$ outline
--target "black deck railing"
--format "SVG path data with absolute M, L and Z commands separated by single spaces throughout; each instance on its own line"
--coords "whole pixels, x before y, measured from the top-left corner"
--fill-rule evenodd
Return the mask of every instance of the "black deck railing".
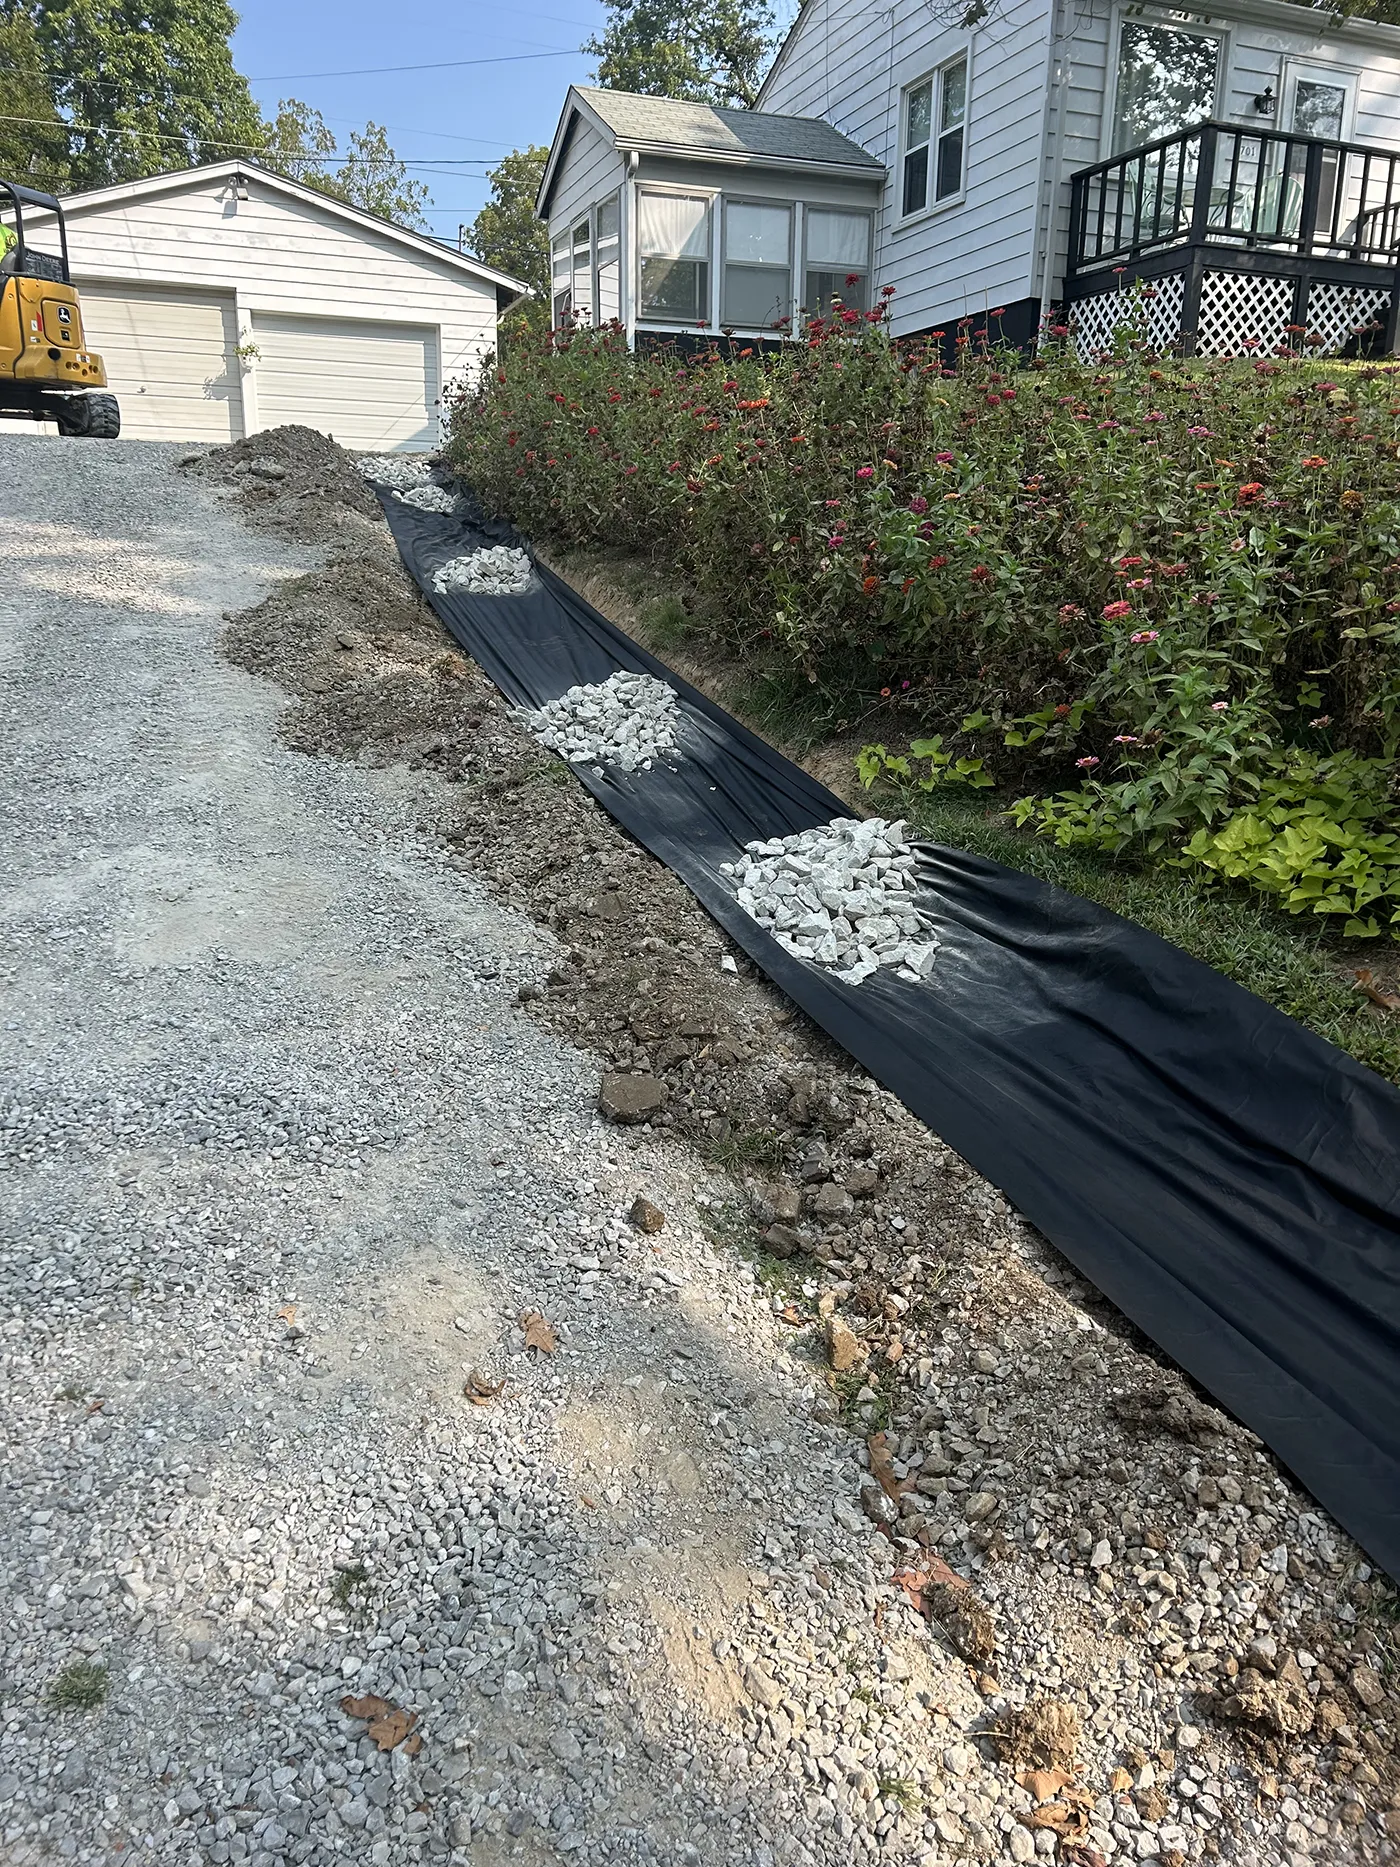
M 1400 153 L 1284 132 L 1207 122 L 1078 172 L 1072 177 L 1068 274 L 1070 278 L 1179 246 L 1227 246 L 1306 259 L 1321 257 L 1394 269 L 1400 256 Z

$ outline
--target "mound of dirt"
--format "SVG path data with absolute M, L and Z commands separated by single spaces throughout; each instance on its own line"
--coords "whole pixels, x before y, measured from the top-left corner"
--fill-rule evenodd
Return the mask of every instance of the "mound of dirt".
M 383 526 L 380 501 L 356 468 L 354 457 L 328 436 L 303 425 L 295 424 L 258 432 L 240 441 L 185 458 L 185 468 L 215 482 L 237 487 L 239 505 L 256 522 L 302 543 L 339 542 L 361 530 L 356 519 Z

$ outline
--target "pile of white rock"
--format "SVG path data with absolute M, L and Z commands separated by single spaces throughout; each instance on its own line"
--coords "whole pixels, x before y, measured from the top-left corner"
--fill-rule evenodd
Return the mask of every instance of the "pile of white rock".
M 493 546 L 450 560 L 433 573 L 432 582 L 434 589 L 440 593 L 463 591 L 480 594 L 503 595 L 519 594 L 529 589 L 534 581 L 534 572 L 530 559 L 524 551 L 504 546 Z
M 935 963 L 938 943 L 929 919 L 916 905 L 918 857 L 909 842 L 903 821 L 837 819 L 824 826 L 795 835 L 747 844 L 743 861 L 721 865 L 721 872 L 733 878 L 739 905 L 796 957 L 830 968 L 845 982 L 859 984 L 883 967 L 894 967 L 900 979 L 926 979 Z
M 373 483 L 400 492 L 407 491 L 427 481 L 431 472 L 430 462 L 422 455 L 362 456 L 356 464 L 362 476 Z
M 542 708 L 524 713 L 524 723 L 539 741 L 569 762 L 614 766 L 625 772 L 650 769 L 655 756 L 674 750 L 679 719 L 676 694 L 669 685 L 649 675 L 621 671 L 602 684 L 577 685 Z
M 428 512 L 447 514 L 455 512 L 458 505 L 457 496 L 446 487 L 430 481 L 425 482 L 406 491 L 395 491 L 392 496 L 400 502 Z

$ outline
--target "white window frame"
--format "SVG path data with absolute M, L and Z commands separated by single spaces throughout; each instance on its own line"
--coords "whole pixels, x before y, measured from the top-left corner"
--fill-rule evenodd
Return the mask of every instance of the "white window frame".
M 705 200 L 707 205 L 708 239 L 706 261 L 709 274 L 707 304 L 704 314 L 707 329 L 717 330 L 720 293 L 719 266 L 717 254 L 720 190 L 701 186 L 671 185 L 646 180 L 637 182 L 633 187 L 631 226 L 628 238 L 630 249 L 628 272 L 631 290 L 632 322 L 635 329 L 673 331 L 697 328 L 693 322 L 660 319 L 646 312 L 642 301 L 640 235 L 642 199 L 646 194 Z
M 720 328 L 772 338 L 790 334 L 795 319 L 798 296 L 795 259 L 800 248 L 798 222 L 798 202 L 791 198 L 725 194 L 721 197 L 719 214 L 713 218 L 718 222 Z M 776 321 L 766 326 L 743 325 L 724 319 L 727 267 L 727 224 L 730 208 L 749 206 L 787 211 L 789 223 L 789 237 L 786 267 L 789 285 L 783 316 L 789 321 L 786 327 L 780 327 Z
M 597 201 L 590 208 L 592 316 L 594 327 L 610 321 L 601 319 L 601 274 L 599 236 L 599 211 L 611 201 L 616 211 L 616 230 L 612 237 L 616 244 L 616 252 L 613 261 L 616 270 L 618 306 L 615 316 L 621 321 L 623 314 L 623 289 L 624 271 L 622 245 L 622 192 L 619 187 Z
M 564 231 L 552 235 L 550 245 L 551 276 L 550 281 L 550 311 L 551 325 L 558 329 L 563 321 L 559 308 L 559 300 L 564 299 L 572 303 L 572 241 L 573 221 L 565 224 Z M 561 245 L 568 267 L 565 283 L 561 292 L 556 268 L 557 250 Z
M 863 268 L 872 300 L 874 295 L 874 238 L 875 216 L 873 210 L 834 203 L 808 201 L 803 204 L 801 235 L 799 243 L 800 263 L 795 280 L 797 303 L 808 319 L 817 314 L 807 300 L 807 280 L 811 267 L 808 251 L 809 239 L 808 230 L 810 216 L 815 213 L 835 213 L 864 218 L 867 226 L 866 264 Z
M 1145 7 L 1117 5 L 1111 16 L 1110 61 L 1106 76 L 1104 111 L 1100 129 L 1099 159 L 1106 161 L 1114 156 L 1113 138 L 1116 119 L 1123 29 L 1125 24 L 1154 26 L 1196 37 L 1216 40 L 1217 60 L 1214 107 L 1211 114 L 1216 121 L 1224 119 L 1231 92 L 1232 40 L 1229 28 L 1201 18 L 1179 15 Z M 1260 128 L 1275 127 L 1270 122 L 1260 119 Z
M 1315 82 L 1342 89 L 1345 93 L 1342 130 L 1338 140 L 1349 143 L 1355 140 L 1355 125 L 1360 73 L 1356 68 L 1320 64 L 1313 60 L 1288 58 L 1284 61 L 1279 112 L 1272 127 L 1290 134 L 1297 133 L 1292 128 L 1298 81 Z
M 958 205 L 966 201 L 969 164 L 973 70 L 972 49 L 970 41 L 900 87 L 898 157 L 894 178 L 895 199 L 892 220 L 896 226 L 906 226 Z M 933 192 L 936 184 L 938 142 L 945 132 L 938 127 L 943 75 L 959 62 L 966 66 L 961 177 L 959 190 L 934 200 Z M 906 159 L 911 152 L 907 141 L 911 96 L 925 85 L 931 86 L 930 136 L 925 146 L 929 151 L 924 205 L 904 213 L 904 184 Z

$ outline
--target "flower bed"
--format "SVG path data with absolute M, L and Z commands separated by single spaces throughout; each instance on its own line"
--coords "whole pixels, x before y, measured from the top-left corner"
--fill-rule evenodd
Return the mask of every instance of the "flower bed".
M 453 411 L 453 465 L 495 507 L 537 535 L 648 553 L 697 592 L 697 624 L 733 653 L 783 657 L 814 681 L 858 686 L 895 730 L 926 721 L 941 736 L 916 743 L 917 762 L 870 747 L 865 774 L 904 783 L 987 783 L 1029 792 L 1020 816 L 1060 841 L 1139 850 L 1256 882 L 1292 910 L 1337 915 L 1352 933 L 1381 932 L 1400 911 L 1400 862 L 1386 841 L 1400 723 L 1400 383 L 1389 368 L 1320 368 L 1293 357 L 1220 364 L 1167 363 L 1131 341 L 1090 367 L 1054 343 L 1030 368 L 968 341 L 951 371 L 937 348 L 893 345 L 878 316 L 820 326 L 772 354 L 628 355 L 618 332 L 566 334 L 545 345 L 520 342 Z M 1296 862 L 1256 863 L 1278 811 L 1311 818 L 1290 840 Z

